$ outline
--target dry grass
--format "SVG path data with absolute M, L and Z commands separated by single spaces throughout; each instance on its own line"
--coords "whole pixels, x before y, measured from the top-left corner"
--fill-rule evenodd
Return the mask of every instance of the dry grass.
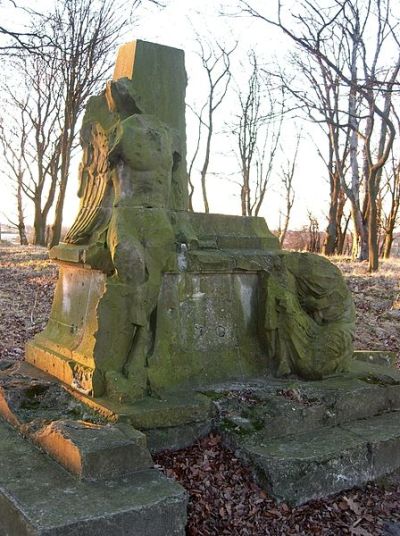
M 372 274 L 368 273 L 368 262 L 356 263 L 347 258 L 332 258 L 333 262 L 341 269 L 352 292 L 356 308 L 357 326 L 355 334 L 355 349 L 384 350 L 396 351 L 400 360 L 400 258 L 395 258 L 382 261 L 379 272 Z
M 0 358 L 23 359 L 25 343 L 37 333 L 42 330 L 47 322 L 50 311 L 57 271 L 55 265 L 48 260 L 47 248 L 12 246 L 1 244 L 0 249 Z

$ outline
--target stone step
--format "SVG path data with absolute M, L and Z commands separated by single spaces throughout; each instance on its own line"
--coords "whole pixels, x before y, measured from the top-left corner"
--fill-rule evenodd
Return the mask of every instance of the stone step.
M 245 435 L 228 433 L 227 436 L 237 455 L 252 466 L 261 484 L 278 500 L 282 500 L 294 505 L 302 504 L 310 500 L 323 497 L 379 478 L 400 468 L 400 412 L 396 411 L 367 419 L 286 437 L 271 439 L 266 431 Z
M 79 534 L 87 536 L 118 536 L 122 535 L 149 536 L 180 536 L 185 534 L 187 495 L 183 488 L 154 469 L 148 469 L 114 480 L 90 482 L 77 479 L 67 472 L 59 465 L 23 438 L 7 424 L 0 422 L 0 536 L 71 536 Z
M 357 420 L 364 419 L 400 409 L 400 385 L 373 385 L 357 380 L 347 381 L 343 380 L 331 381 L 327 380 L 320 392 L 317 385 L 303 386 L 299 389 L 277 389 L 278 393 L 283 391 L 284 395 L 274 394 L 266 396 L 255 404 L 245 402 L 235 407 L 229 399 L 218 403 L 226 426 L 245 430 L 267 430 L 269 438 L 276 438 L 327 427 L 336 426 Z M 289 399 L 284 396 L 291 396 L 293 392 L 296 396 L 299 392 L 304 396 L 304 400 Z
M 398 370 L 366 363 L 354 362 L 351 370 L 347 375 L 334 376 L 321 381 L 308 382 L 296 380 L 286 380 L 268 379 L 263 381 L 226 385 L 208 391 L 209 396 L 213 398 L 218 409 L 221 421 L 220 428 L 239 432 L 243 434 L 264 430 L 270 439 L 336 426 L 362 419 L 366 419 L 389 412 L 400 410 L 400 374 Z
M 111 425 L 100 425 L 82 421 L 64 420 L 52 422 L 35 433 L 31 439 L 59 463 L 72 473 L 83 479 L 94 480 L 118 478 L 141 470 L 153 467 L 153 462 L 149 451 L 146 445 L 146 436 L 129 425 L 125 424 Z
M 354 350 L 354 359 L 365 362 L 390 367 L 395 367 L 397 359 L 397 353 L 393 351 L 381 350 Z

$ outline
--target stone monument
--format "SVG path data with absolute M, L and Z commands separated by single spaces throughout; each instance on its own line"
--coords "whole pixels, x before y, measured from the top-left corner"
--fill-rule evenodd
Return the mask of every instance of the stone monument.
M 80 209 L 75 221 L 62 243 L 49 253 L 61 269 L 49 325 L 27 346 L 27 360 L 86 395 L 127 402 L 231 379 L 241 380 L 271 373 L 280 377 L 293 374 L 310 380 L 345 370 L 352 356 L 353 303 L 339 270 L 326 260 L 316 255 L 283 252 L 262 218 L 240 217 L 188 212 L 185 131 L 185 98 L 186 76 L 182 51 L 141 41 L 120 48 L 113 79 L 101 94 L 90 99 L 84 116 L 81 134 L 83 157 L 80 167 Z
M 33 507 L 16 483 L 15 449 L 20 448 L 25 460 L 39 455 L 31 445 L 22 446 L 5 431 L 6 447 L 0 442 L 4 494 L 0 493 L 0 513 L 3 502 L 7 526 L 22 526 L 39 534 L 69 534 L 68 526 L 91 533 L 119 534 L 136 522 L 140 535 L 183 534 L 186 498 L 183 488 L 164 479 L 151 467 L 150 452 L 187 446 L 212 429 L 218 430 L 274 496 L 296 504 L 370 480 L 400 467 L 400 422 L 400 375 L 397 370 L 367 362 L 361 363 L 351 344 L 355 319 L 353 301 L 339 270 L 323 256 L 283 251 L 263 218 L 193 213 L 188 210 L 188 184 L 186 166 L 185 103 L 186 76 L 183 51 L 137 40 L 120 48 L 113 78 L 101 93 L 88 100 L 81 131 L 83 155 L 79 170 L 80 209 L 63 242 L 49 252 L 60 269 L 51 315 L 45 330 L 27 344 L 25 365 L 8 364 L 0 374 L 0 411 L 5 419 L 84 483 L 73 484 L 52 467 L 48 468 L 57 484 L 57 500 L 61 505 L 69 488 L 71 513 L 59 520 L 48 503 L 35 502 Z M 90 497 L 92 486 L 97 506 L 79 503 L 80 493 Z M 42 473 L 37 479 L 44 491 L 50 487 Z

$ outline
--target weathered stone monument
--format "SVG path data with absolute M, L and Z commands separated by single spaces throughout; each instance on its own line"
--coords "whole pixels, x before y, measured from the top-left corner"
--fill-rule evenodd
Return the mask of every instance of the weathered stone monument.
M 185 95 L 186 77 L 182 51 L 139 41 L 121 48 L 113 79 L 100 95 L 90 99 L 83 122 L 81 138 L 84 154 L 80 170 L 80 211 L 64 242 L 50 252 L 60 267 L 60 277 L 48 327 L 27 347 L 27 360 L 85 394 L 121 401 L 130 401 L 230 379 L 242 380 L 269 372 L 281 376 L 293 373 L 301 377 L 312 379 L 346 369 L 352 356 L 351 334 L 354 324 L 352 300 L 339 271 L 325 259 L 314 255 L 282 252 L 263 219 L 192 213 L 188 211 L 188 185 L 185 158 Z
M 91 494 L 89 481 L 104 482 L 95 486 L 97 504 L 110 500 L 110 481 L 118 500 L 102 515 L 93 507 L 85 527 L 85 534 L 96 534 L 114 518 L 116 525 L 106 534 L 183 534 L 186 498 L 182 489 L 151 469 L 151 451 L 188 445 L 213 428 L 219 429 L 226 440 L 253 467 L 261 482 L 278 498 L 298 503 L 368 481 L 400 466 L 400 425 L 396 411 L 400 408 L 400 374 L 393 369 L 353 360 L 354 306 L 340 271 L 326 259 L 316 255 L 282 251 L 262 218 L 189 213 L 186 164 L 185 101 L 186 78 L 183 51 L 137 40 L 120 48 L 113 80 L 88 102 L 81 130 L 83 154 L 79 172 L 80 211 L 63 242 L 49 253 L 60 269 L 49 325 L 27 345 L 26 361 L 32 365 L 10 366 L 0 376 L 2 416 L 81 480 L 81 484 L 64 484 L 72 489 L 74 509 L 80 493 Z M 38 519 L 47 509 L 24 504 L 12 470 L 3 462 L 9 481 L 4 487 L 20 506 L 4 506 L 8 527 L 17 522 L 11 512 L 19 511 L 25 516 L 24 534 L 66 534 L 74 524 L 68 516 L 48 526 Z M 73 419 L 69 408 L 75 398 L 78 409 Z M 133 523 L 142 528 L 134 533 L 125 528 Z M 26 409 L 26 400 L 34 397 L 34 408 Z M 140 490 L 148 490 L 145 500 L 136 487 L 138 480 Z M 150 527 L 152 514 L 159 521 Z M 57 501 L 63 495 L 61 482 Z M 22 450 L 35 449 L 29 443 Z

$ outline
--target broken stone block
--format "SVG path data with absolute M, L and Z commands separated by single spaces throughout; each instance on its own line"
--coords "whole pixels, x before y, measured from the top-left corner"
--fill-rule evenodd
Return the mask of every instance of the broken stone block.
M 117 536 L 133 534 L 140 536 L 184 536 L 187 516 L 186 512 L 188 497 L 184 489 L 177 483 L 167 478 L 157 469 L 145 469 L 118 479 L 103 481 L 91 481 L 79 479 L 65 471 L 61 466 L 29 442 L 23 441 L 20 435 L 4 423 L 0 422 L 0 534 L 10 536 Z
M 153 463 L 149 452 L 146 446 L 146 436 L 128 425 L 101 425 L 80 421 L 63 420 L 65 421 L 55 421 L 38 431 L 31 439 L 68 470 L 81 478 L 91 480 L 110 479 L 129 474 L 152 467 Z

